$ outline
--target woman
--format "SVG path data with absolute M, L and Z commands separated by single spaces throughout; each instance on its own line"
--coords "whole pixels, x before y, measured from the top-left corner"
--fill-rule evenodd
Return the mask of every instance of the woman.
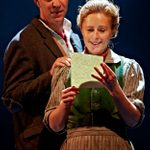
M 91 0 L 81 7 L 78 15 L 77 22 L 83 36 L 85 47 L 84 53 L 103 56 L 104 62 L 100 64 L 103 69 L 103 73 L 101 73 L 98 67 L 94 67 L 94 68 L 98 74 L 92 74 L 92 77 L 98 80 L 102 84 L 102 88 L 85 88 L 79 89 L 78 87 L 70 86 L 69 83 L 70 76 L 68 67 L 57 68 L 54 73 L 52 87 L 53 91 L 45 111 L 44 123 L 51 131 L 60 134 L 67 130 L 67 137 L 61 146 L 61 150 L 105 150 L 131 150 L 132 147 L 127 137 L 126 132 L 126 127 L 134 127 L 140 125 L 144 116 L 144 106 L 143 99 L 145 84 L 143 72 L 141 67 L 136 61 L 117 54 L 109 47 L 110 40 L 117 36 L 119 21 L 119 7 L 107 0 Z

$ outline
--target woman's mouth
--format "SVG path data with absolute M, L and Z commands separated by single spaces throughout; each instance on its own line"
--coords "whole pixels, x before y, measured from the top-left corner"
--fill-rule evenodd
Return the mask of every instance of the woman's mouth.
M 99 42 L 95 41 L 97 42 L 90 41 L 91 44 L 95 46 L 97 46 L 101 44 L 103 42 L 97 41 Z

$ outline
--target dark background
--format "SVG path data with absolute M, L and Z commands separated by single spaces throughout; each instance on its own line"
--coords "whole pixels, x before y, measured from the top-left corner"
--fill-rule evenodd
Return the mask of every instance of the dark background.
M 120 6 L 121 19 L 118 37 L 114 40 L 115 50 L 118 53 L 127 57 L 132 58 L 138 61 L 143 69 L 146 83 L 145 98 L 144 100 L 146 108 L 145 113 L 145 118 L 143 124 L 139 127 L 134 129 L 130 129 L 128 132 L 129 137 L 132 141 L 135 147 L 135 150 L 150 150 L 150 111 L 149 107 L 150 105 L 149 101 L 150 95 L 150 82 L 149 75 L 150 73 L 149 64 L 150 56 L 149 58 L 150 26 L 150 17 L 149 6 L 150 2 L 147 0 L 114 0 L 114 2 Z M 6 0 L 1 2 L 0 9 L 0 92 L 2 91 L 3 83 L 3 57 L 4 51 L 8 43 L 15 34 L 29 22 L 32 18 L 38 14 L 38 11 L 32 0 L 26 0 L 22 1 L 18 0 Z M 0 150 L 13 150 L 14 139 L 13 136 L 13 126 L 11 114 L 7 111 L 0 98 Z M 76 25 L 76 18 L 78 6 L 84 4 L 85 0 L 70 0 L 69 5 L 67 17 L 72 21 L 74 31 L 78 33 L 81 36 L 78 29 Z

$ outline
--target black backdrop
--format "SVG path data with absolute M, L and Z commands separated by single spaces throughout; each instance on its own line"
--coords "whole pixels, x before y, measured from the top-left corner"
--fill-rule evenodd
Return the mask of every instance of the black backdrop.
M 139 128 L 133 129 L 128 131 L 129 136 L 135 146 L 135 150 L 149 150 L 150 148 L 150 115 L 149 105 L 150 105 L 149 99 L 150 95 L 150 81 L 149 76 L 150 72 L 149 65 L 149 43 L 150 37 L 149 39 L 150 31 L 150 19 L 149 6 L 150 2 L 147 0 L 114 0 L 120 7 L 121 19 L 121 23 L 118 37 L 114 41 L 115 47 L 115 51 L 118 53 L 137 60 L 141 65 L 144 71 L 146 83 L 145 97 L 144 101 L 146 106 L 145 117 L 143 124 Z M 31 20 L 31 18 L 38 14 L 37 8 L 35 6 L 32 0 L 27 0 L 23 1 L 17 0 L 9 1 L 11 0 L 6 0 L 1 2 L 0 9 L 0 92 L 2 91 L 3 79 L 3 57 L 4 51 L 8 43 L 15 34 Z M 11 115 L 6 109 L 0 99 L 0 150 L 13 150 L 14 139 L 13 136 L 13 127 Z M 78 29 L 76 25 L 76 17 L 78 6 L 83 4 L 86 0 L 69 0 L 69 6 L 67 16 L 72 22 L 74 31 L 78 33 L 81 36 Z

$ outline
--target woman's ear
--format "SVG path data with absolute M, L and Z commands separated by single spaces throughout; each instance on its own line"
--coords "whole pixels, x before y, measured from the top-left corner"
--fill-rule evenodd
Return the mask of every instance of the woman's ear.
M 119 24 L 117 24 L 116 27 L 115 26 L 112 32 L 112 39 L 117 37 L 118 33 Z
M 118 34 L 118 30 L 114 30 L 112 33 L 112 38 L 110 39 L 116 38 L 117 34 Z

